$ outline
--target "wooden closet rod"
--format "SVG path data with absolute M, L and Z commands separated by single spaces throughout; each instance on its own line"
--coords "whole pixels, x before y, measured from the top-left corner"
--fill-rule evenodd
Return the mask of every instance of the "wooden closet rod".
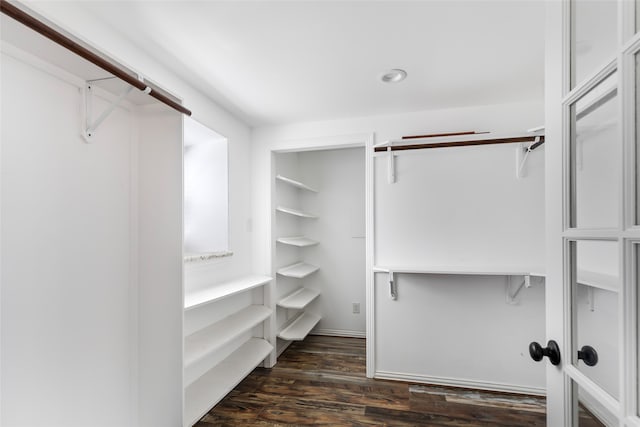
M 476 140 L 460 141 L 436 143 L 413 144 L 392 146 L 382 146 L 373 148 L 375 152 L 385 152 L 389 149 L 393 151 L 439 148 L 456 147 L 495 144 L 533 142 L 534 144 L 529 148 L 532 150 L 543 144 L 546 138 L 542 135 L 538 136 L 533 135 L 531 136 L 505 138 L 485 139 Z M 536 138 L 540 139 L 536 142 Z
M 191 111 L 161 92 L 161 90 L 148 83 L 143 80 L 139 80 L 138 77 L 131 72 L 127 71 L 120 65 L 106 59 L 102 56 L 67 36 L 14 5 L 7 0 L 0 0 L 0 12 L 1 12 L 72 52 L 92 63 L 136 88 L 147 93 L 154 98 L 177 111 L 186 115 L 191 116 Z

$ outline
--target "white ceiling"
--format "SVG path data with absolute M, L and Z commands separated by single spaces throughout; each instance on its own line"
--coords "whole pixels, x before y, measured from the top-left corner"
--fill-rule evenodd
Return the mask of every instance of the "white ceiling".
M 126 2 L 101 1 L 85 2 L 81 6 L 110 25 L 248 124 L 254 126 L 319 120 L 543 99 L 544 29 L 544 1 L 439 1 L 160 1 Z M 408 78 L 400 84 L 384 84 L 379 79 L 382 72 L 392 68 L 402 68 L 408 72 Z

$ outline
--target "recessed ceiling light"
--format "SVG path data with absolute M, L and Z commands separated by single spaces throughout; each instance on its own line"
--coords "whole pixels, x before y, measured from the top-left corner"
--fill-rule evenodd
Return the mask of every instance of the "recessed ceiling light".
M 381 80 L 386 83 L 396 83 L 400 82 L 406 78 L 407 76 L 407 72 L 401 69 L 392 69 L 385 73 L 381 76 Z

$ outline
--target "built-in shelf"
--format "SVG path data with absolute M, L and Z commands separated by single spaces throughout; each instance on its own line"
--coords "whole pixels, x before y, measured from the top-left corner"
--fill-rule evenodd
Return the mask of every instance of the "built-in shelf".
M 295 264 L 284 267 L 278 270 L 277 273 L 284 276 L 296 278 L 303 278 L 317 271 L 319 267 L 301 262 Z
M 213 324 L 190 335 L 185 338 L 184 362 L 185 368 L 196 362 L 255 326 L 269 317 L 272 310 L 262 305 L 251 305 Z
M 251 338 L 228 357 L 186 388 L 185 395 L 184 425 L 192 426 L 214 406 L 268 356 L 273 349 L 272 345 L 260 338 Z
M 317 193 L 319 191 L 315 189 L 311 187 L 310 187 L 303 183 L 284 176 L 278 174 L 276 177 L 277 180 L 284 182 L 297 188 Z
M 316 245 L 320 242 L 308 238 L 303 236 L 296 236 L 294 237 L 281 237 L 277 239 L 277 242 L 288 245 L 300 247 L 304 247 Z
M 374 266 L 372 271 L 377 272 L 387 273 L 391 272 L 395 273 L 418 274 L 451 275 L 478 275 L 501 276 L 530 276 L 545 277 L 544 269 L 540 268 L 534 269 L 524 269 L 503 267 L 499 266 L 479 267 L 439 266 L 411 267 L 402 267 Z
M 590 271 L 582 270 L 578 270 L 577 275 L 578 275 L 577 280 L 578 283 L 583 285 L 601 289 L 614 292 L 618 292 L 619 288 L 619 282 L 618 277 L 611 275 L 594 272 Z
M 524 280 L 513 293 L 510 288 L 507 288 L 507 301 L 512 302 L 524 286 L 528 288 L 531 284 L 531 277 L 545 277 L 544 268 L 538 268 L 531 269 L 523 268 L 517 268 L 501 266 L 484 266 L 480 267 L 476 266 L 472 267 L 460 266 L 434 266 L 402 267 L 374 266 L 373 271 L 379 273 L 387 273 L 389 277 L 390 295 L 393 300 L 396 300 L 398 296 L 398 290 L 396 282 L 394 278 L 394 274 L 413 274 L 436 275 L 463 275 L 486 276 L 507 276 L 510 284 L 513 277 L 523 276 Z
M 281 299 L 277 304 L 279 306 L 284 308 L 293 309 L 303 309 L 316 298 L 320 295 L 320 292 L 316 290 L 305 288 L 300 288 L 289 295 Z
M 267 276 L 253 275 L 240 278 L 224 283 L 216 284 L 210 287 L 185 294 L 185 311 L 202 305 L 207 304 L 226 297 L 269 283 L 273 279 Z
M 277 206 L 276 210 L 281 212 L 296 216 L 306 218 L 316 219 L 317 217 L 316 215 L 291 208 L 281 206 Z
M 303 340 L 321 319 L 321 317 L 310 313 L 304 312 L 299 316 L 289 325 L 282 330 L 278 335 L 279 338 L 291 341 L 296 340 Z

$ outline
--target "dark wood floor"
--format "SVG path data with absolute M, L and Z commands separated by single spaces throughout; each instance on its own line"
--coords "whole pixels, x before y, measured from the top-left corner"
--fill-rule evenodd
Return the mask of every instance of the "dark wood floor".
M 230 426 L 292 426 L 315 425 L 340 426 L 545 426 L 545 402 L 543 397 L 523 396 L 445 387 L 418 385 L 401 382 L 367 379 L 365 375 L 365 343 L 363 339 L 310 336 L 302 342 L 294 342 L 281 356 L 273 369 L 256 369 L 198 423 L 195 427 Z M 581 418 L 580 426 L 601 426 L 596 421 Z

